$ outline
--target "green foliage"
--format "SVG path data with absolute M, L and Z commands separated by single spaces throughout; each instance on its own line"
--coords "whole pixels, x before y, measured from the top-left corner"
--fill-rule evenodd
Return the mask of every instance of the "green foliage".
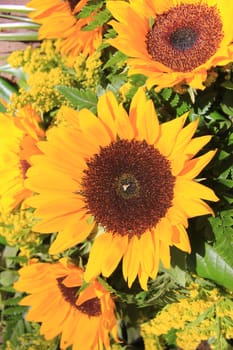
M 98 27 L 100 27 L 106 23 L 111 18 L 111 14 L 106 8 L 101 11 L 102 12 L 97 12 L 97 14 L 95 14 L 93 20 L 89 23 L 91 24 L 86 25 L 82 30 L 84 31 L 88 31 L 96 29 Z
M 209 218 L 209 222 L 212 228 L 215 238 L 214 244 L 212 245 L 205 243 L 205 250 L 204 255 L 197 254 L 197 262 L 196 269 L 198 274 L 203 277 L 208 278 L 220 285 L 233 291 L 233 256 L 232 252 L 233 246 L 233 209 L 221 211 L 218 216 L 214 218 Z
M 81 30 L 86 31 L 88 31 L 93 30 L 98 27 L 100 27 L 107 23 L 111 16 L 110 12 L 106 9 L 105 5 L 105 1 L 101 0 L 103 1 L 90 0 L 80 11 L 77 15 L 78 19 L 82 18 L 86 18 L 92 15 L 93 17 L 92 21 Z
M 103 1 L 91 0 L 80 10 L 81 11 L 77 14 L 77 18 L 84 18 L 88 17 L 95 11 L 99 10 L 103 5 Z
M 73 107 L 79 110 L 83 108 L 86 108 L 90 110 L 95 113 L 96 112 L 97 98 L 96 94 L 91 90 L 89 89 L 84 90 L 71 87 L 61 86 L 57 86 L 57 90 L 71 103 Z
M 174 118 L 182 115 L 187 112 L 189 112 L 192 108 L 193 104 L 191 100 L 190 95 L 187 90 L 182 91 L 182 95 L 174 90 L 175 89 L 169 88 L 163 88 L 158 94 L 152 89 L 149 93 L 154 101 L 157 113 L 160 118 L 162 122 L 170 120 Z
M 2 99 L 7 102 L 11 101 L 10 100 L 10 97 L 13 93 L 17 93 L 17 89 L 18 90 L 16 85 L 9 82 L 7 79 L 0 77 L 0 99 Z

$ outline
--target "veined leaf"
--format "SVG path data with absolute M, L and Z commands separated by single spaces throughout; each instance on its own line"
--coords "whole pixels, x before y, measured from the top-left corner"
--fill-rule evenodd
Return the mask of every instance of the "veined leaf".
M 210 279 L 218 284 L 223 286 L 233 291 L 233 266 L 231 266 L 226 262 L 222 256 L 218 254 L 215 248 L 206 243 L 205 246 L 205 254 L 206 255 L 202 256 L 198 254 L 196 256 L 196 270 L 199 276 Z
M 4 310 L 3 312 L 4 316 L 9 315 L 7 316 L 11 315 L 24 314 L 24 312 L 29 308 L 26 306 L 22 306 L 18 305 L 18 306 L 9 307 L 5 309 Z
M 58 91 L 69 101 L 70 101 L 72 105 L 78 109 L 86 108 L 92 111 L 92 112 L 96 112 L 97 98 L 96 94 L 92 91 L 87 89 L 85 90 L 75 88 L 71 87 L 61 86 L 57 86 Z
M 93 12 L 97 10 L 104 4 L 99 1 L 89 1 L 80 11 L 77 16 L 77 18 L 85 18 L 90 16 Z
M 93 30 L 98 27 L 103 25 L 104 24 L 108 22 L 111 17 L 111 13 L 106 9 L 105 9 L 100 12 L 98 12 L 90 23 L 91 24 L 86 25 L 82 30 L 84 31 L 88 31 Z
M 220 212 L 218 216 L 214 218 L 209 218 L 209 222 L 211 225 L 216 240 L 213 246 L 206 243 L 205 246 L 205 252 L 204 256 L 199 255 L 201 254 L 196 254 L 196 269 L 198 274 L 202 277 L 208 278 L 221 285 L 233 291 L 233 256 L 232 252 L 233 248 L 233 209 L 223 210 L 225 211 Z
M 20 295 L 19 297 L 15 297 L 7 299 L 8 300 L 3 300 L 3 304 L 7 306 L 11 306 L 18 305 L 18 303 L 22 298 Z

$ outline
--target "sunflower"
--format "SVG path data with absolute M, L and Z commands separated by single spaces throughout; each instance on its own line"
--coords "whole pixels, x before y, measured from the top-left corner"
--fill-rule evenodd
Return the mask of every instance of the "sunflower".
M 81 52 L 85 54 L 93 53 L 100 44 L 102 40 L 102 27 L 98 27 L 90 31 L 85 31 L 82 29 L 92 21 L 94 14 L 93 12 L 89 17 L 77 19 L 77 16 L 87 3 L 89 0 L 68 0 L 64 1 L 60 0 L 51 0 L 47 2 L 42 0 L 32 0 L 27 3 L 27 6 L 33 9 L 29 16 L 34 21 L 41 24 L 38 34 L 40 39 L 57 39 L 56 46 L 61 53 L 65 55 L 76 56 Z
M 24 182 L 27 170 L 30 166 L 30 156 L 39 152 L 35 142 L 44 137 L 44 131 L 39 127 L 40 118 L 29 105 L 18 111 L 16 117 L 6 114 L 0 113 L 0 121 L 1 125 L 0 132 L 0 207 L 2 212 L 9 212 L 15 208 L 26 198 L 31 195 L 31 191 L 24 187 Z
M 84 288 L 80 289 L 83 283 L 83 270 L 70 263 L 64 258 L 56 263 L 47 263 L 33 262 L 19 270 L 19 279 L 14 285 L 16 290 L 30 294 L 20 301 L 20 305 L 31 306 L 26 317 L 28 321 L 42 322 L 40 332 L 48 341 L 61 334 L 60 348 L 65 349 L 73 344 L 73 350 L 79 350 L 84 348 L 87 350 L 110 350 L 110 343 L 109 334 L 111 331 L 116 338 L 116 319 L 114 314 L 115 306 L 110 294 L 100 283 L 96 280 Z
M 233 35 L 232 19 L 233 3 L 226 0 L 217 1 L 209 0 L 146 0 L 114 1 L 107 1 L 107 7 L 115 18 L 110 23 L 119 35 L 115 38 L 108 40 L 110 44 L 129 56 L 128 62 L 129 66 L 129 74 L 143 74 L 148 77 L 147 82 L 148 89 L 157 84 L 157 90 L 177 84 L 184 81 L 193 88 L 204 89 L 203 83 L 206 79 L 208 71 L 211 67 L 225 65 L 233 60 L 233 47 L 232 43 Z
M 77 119 L 72 115 L 69 127 L 61 125 L 50 129 L 47 135 L 47 141 L 38 142 L 38 146 L 43 154 L 32 156 L 32 164 L 27 174 L 26 186 L 37 194 L 28 199 L 27 203 L 36 209 L 35 215 L 42 220 L 32 229 L 42 233 L 59 232 L 49 250 L 50 254 L 56 254 L 85 240 L 97 224 L 105 230 L 95 238 L 91 251 L 84 278 L 89 281 L 101 273 L 107 278 L 114 271 L 121 259 L 123 259 L 123 275 L 130 287 L 138 274 L 141 286 L 145 289 L 149 277 L 156 278 L 160 258 L 166 268 L 170 268 L 170 252 L 169 247 L 173 245 L 186 252 L 190 252 L 189 240 L 185 229 L 188 225 L 188 218 L 213 213 L 211 209 L 202 199 L 218 201 L 212 190 L 193 179 L 214 156 L 215 150 L 195 158 L 196 153 L 210 140 L 211 136 L 203 136 L 192 139 L 198 124 L 197 120 L 184 127 L 186 115 L 160 125 L 158 121 L 152 100 L 147 100 L 144 90 L 140 88 L 132 99 L 129 115 L 117 101 L 112 92 L 108 92 L 101 96 L 97 105 L 98 118 L 86 108 L 76 112 Z M 68 123 L 69 114 L 65 119 Z

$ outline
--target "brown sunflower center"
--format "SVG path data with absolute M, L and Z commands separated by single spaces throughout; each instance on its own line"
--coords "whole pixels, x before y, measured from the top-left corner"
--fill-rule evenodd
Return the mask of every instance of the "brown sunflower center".
M 67 0 L 68 3 L 71 11 L 73 11 L 75 7 L 79 2 L 81 0 Z
M 119 196 L 124 199 L 128 199 L 132 198 L 140 196 L 139 195 L 139 185 L 137 180 L 134 175 L 130 174 L 127 174 L 123 173 L 123 174 L 116 178 L 115 181 L 116 191 Z
M 101 314 L 101 306 L 100 301 L 97 297 L 95 298 L 90 299 L 86 301 L 80 305 L 76 305 L 77 295 L 79 288 L 77 287 L 67 287 L 62 283 L 65 278 L 66 277 L 59 277 L 61 278 L 57 278 L 57 280 L 58 286 L 65 300 L 74 307 L 81 312 L 89 316 L 100 316 Z
M 96 221 L 103 226 L 109 231 L 123 235 L 131 235 L 135 234 L 139 236 L 148 229 L 154 227 L 165 214 L 172 203 L 175 178 L 172 176 L 169 161 L 156 150 L 152 145 L 148 145 L 145 141 L 127 140 L 119 140 L 101 149 L 99 153 L 94 155 L 87 163 L 88 167 L 83 176 L 83 190 L 85 198 L 87 210 L 94 216 Z
M 175 49 L 183 51 L 187 50 L 193 47 L 197 39 L 198 35 L 192 28 L 181 28 L 171 33 L 169 40 L 171 44 Z
M 206 4 L 197 3 L 199 4 L 183 4 L 175 6 L 166 12 L 161 14 L 156 17 L 154 25 L 147 35 L 146 43 L 148 52 L 156 62 L 157 61 L 174 70 L 183 72 L 190 71 L 205 63 L 217 50 L 223 37 L 222 22 L 218 9 L 214 6 L 209 6 Z

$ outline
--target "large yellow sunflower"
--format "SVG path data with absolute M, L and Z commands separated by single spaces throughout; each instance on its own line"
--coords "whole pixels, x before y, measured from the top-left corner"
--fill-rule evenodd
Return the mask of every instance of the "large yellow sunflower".
M 93 14 L 86 18 L 77 19 L 76 17 L 86 4 L 87 4 L 88 0 L 68 0 L 64 1 L 60 0 L 52 0 L 48 1 L 38 0 L 32 0 L 27 3 L 27 6 L 35 10 L 29 14 L 32 20 L 42 25 L 41 26 L 38 33 L 40 39 L 58 39 L 56 45 L 59 51 L 64 55 L 68 54 L 72 56 L 77 56 L 81 51 L 85 54 L 93 53 L 100 44 L 102 40 L 102 27 L 98 27 L 91 31 L 84 31 L 83 28 L 91 22 L 93 18 Z
M 184 127 L 186 115 L 160 125 L 152 101 L 147 99 L 143 89 L 139 89 L 132 100 L 128 116 L 123 106 L 118 104 L 112 92 L 108 92 L 101 96 L 98 103 L 98 119 L 91 111 L 84 109 L 76 112 L 77 118 L 72 115 L 70 126 L 52 128 L 48 133 L 48 140 L 39 142 L 38 146 L 43 154 L 32 157 L 33 165 L 27 173 L 26 187 L 38 194 L 28 199 L 28 204 L 36 208 L 35 215 L 42 219 L 33 229 L 42 233 L 59 232 L 50 249 L 50 254 L 56 254 L 83 241 L 90 233 L 96 224 L 101 225 L 106 231 L 95 238 L 84 277 L 89 281 L 101 273 L 106 277 L 110 276 L 123 257 L 123 274 L 130 287 L 138 274 L 142 288 L 146 288 L 148 277 L 156 278 L 160 258 L 167 269 L 170 265 L 170 254 L 169 247 L 173 245 L 186 252 L 190 252 L 189 240 L 185 229 L 188 225 L 187 218 L 212 213 L 211 209 L 202 199 L 217 201 L 216 197 L 212 190 L 193 180 L 214 156 L 215 150 L 195 158 L 195 154 L 211 139 L 210 135 L 192 139 L 198 124 L 197 120 Z M 69 121 L 69 114 L 65 120 Z
M 44 137 L 45 133 L 39 126 L 41 119 L 30 106 L 26 106 L 18 111 L 16 117 L 8 115 L 9 114 L 0 113 L 0 182 L 0 210 L 4 212 L 9 212 L 15 208 L 26 198 L 31 195 L 31 191 L 24 187 L 24 181 L 26 177 L 26 172 L 30 165 L 30 156 L 40 152 L 36 146 L 36 142 L 40 139 Z
M 80 290 L 83 283 L 83 270 L 69 263 L 64 259 L 57 263 L 40 263 L 36 262 L 24 267 L 19 270 L 19 279 L 14 285 L 15 289 L 30 294 L 20 301 L 20 305 L 31 306 L 26 317 L 29 321 L 41 322 L 40 332 L 48 341 L 61 334 L 60 347 L 62 350 L 72 345 L 72 350 L 79 350 L 83 349 L 88 350 L 110 350 L 110 343 L 109 334 L 111 331 L 116 338 L 116 319 L 114 314 L 115 306 L 113 301 L 109 292 L 105 290 L 101 284 L 96 280 L 86 287 Z
M 107 6 L 116 20 L 110 22 L 119 36 L 109 41 L 112 45 L 130 57 L 128 61 L 129 67 L 129 74 L 143 74 L 148 77 L 146 85 L 150 88 L 156 84 L 158 90 L 165 87 L 170 87 L 184 81 L 193 88 L 204 89 L 203 83 L 207 76 L 207 70 L 213 66 L 224 65 L 232 61 L 233 57 L 233 29 L 232 24 L 233 2 L 226 0 L 165 0 L 143 0 L 117 1 L 107 1 Z

